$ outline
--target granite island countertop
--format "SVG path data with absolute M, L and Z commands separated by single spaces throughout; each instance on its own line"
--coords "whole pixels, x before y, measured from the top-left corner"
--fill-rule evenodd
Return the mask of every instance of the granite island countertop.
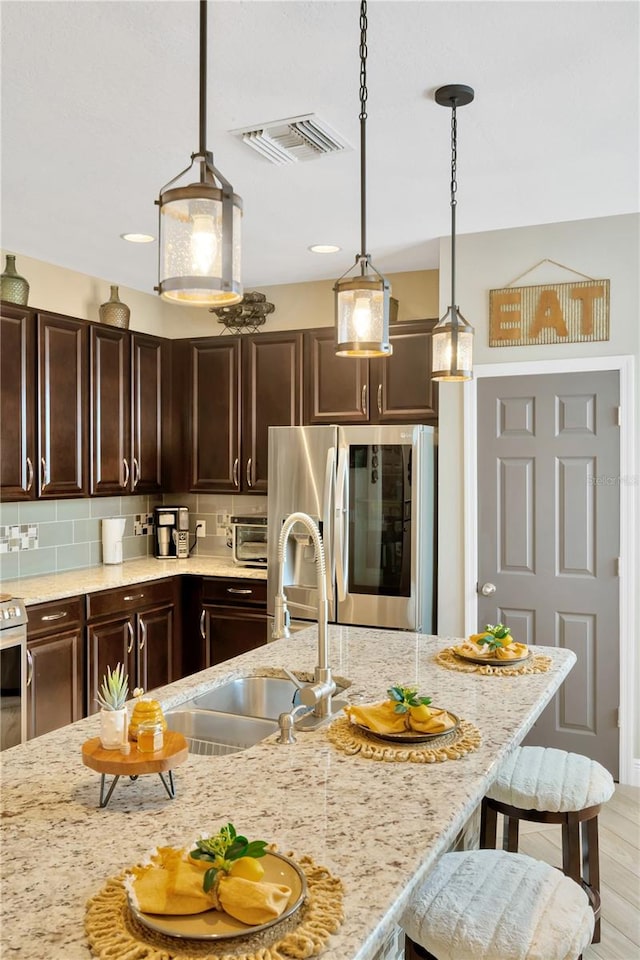
M 33 604 L 109 589 L 180 575 L 244 578 L 267 580 L 267 569 L 240 566 L 225 557 L 196 556 L 185 560 L 163 560 L 152 557 L 135 559 L 118 564 L 97 566 L 4 581 L 2 585 L 4 591 L 17 598 L 23 599 L 27 607 Z
M 120 781 L 106 810 L 98 809 L 99 776 L 81 763 L 81 744 L 98 733 L 97 715 L 1 753 L 2 811 L 0 954 L 23 960 L 87 960 L 91 955 L 84 932 L 85 903 L 108 879 L 141 859 L 156 845 L 186 846 L 201 832 L 211 833 L 230 820 L 247 836 L 277 842 L 280 851 L 311 856 L 343 880 L 345 921 L 330 939 L 322 960 L 372 960 L 391 934 L 408 896 L 452 843 L 475 809 L 504 757 L 519 743 L 575 663 L 575 655 L 566 649 L 535 648 L 553 658 L 553 668 L 546 674 L 495 677 L 449 671 L 434 663 L 434 654 L 452 640 L 416 634 L 333 625 L 329 627 L 330 663 L 335 675 L 350 679 L 349 698 L 360 702 L 384 699 L 387 687 L 395 683 L 411 684 L 481 730 L 482 746 L 458 760 L 429 764 L 379 762 L 339 752 L 327 739 L 326 727 L 298 734 L 295 745 L 276 745 L 275 735 L 239 753 L 220 757 L 192 756 L 175 771 L 177 797 L 170 801 L 156 775 Z M 315 626 L 155 691 L 166 710 L 233 676 L 282 670 L 311 671 L 317 662 Z

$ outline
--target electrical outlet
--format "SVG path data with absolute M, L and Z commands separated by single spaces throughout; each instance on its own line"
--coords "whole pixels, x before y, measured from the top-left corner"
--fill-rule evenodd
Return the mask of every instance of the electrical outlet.
M 196 523 L 196 532 L 197 538 L 204 538 L 206 535 L 206 521 L 202 520 L 198 520 Z

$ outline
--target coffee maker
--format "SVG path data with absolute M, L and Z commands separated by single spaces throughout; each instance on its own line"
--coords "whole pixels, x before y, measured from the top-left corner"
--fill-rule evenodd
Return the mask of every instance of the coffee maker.
M 189 555 L 189 512 L 187 507 L 181 506 L 160 506 L 154 508 L 154 557 L 164 559 L 186 559 Z

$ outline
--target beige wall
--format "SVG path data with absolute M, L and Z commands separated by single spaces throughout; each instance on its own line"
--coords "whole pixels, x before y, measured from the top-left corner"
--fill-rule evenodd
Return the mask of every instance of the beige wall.
M 110 282 L 17 254 L 16 269 L 30 283 L 29 306 L 97 322 L 99 305 L 110 297 Z M 155 295 L 120 286 L 119 298 L 131 308 L 130 329 L 171 338 L 218 335 L 222 328 L 217 319 L 205 309 L 172 305 Z M 329 326 L 333 323 L 333 280 L 260 287 L 277 309 L 268 317 L 264 330 L 277 330 Z M 399 302 L 398 320 L 402 321 L 435 317 L 438 312 L 438 270 L 394 274 L 389 276 L 393 295 Z

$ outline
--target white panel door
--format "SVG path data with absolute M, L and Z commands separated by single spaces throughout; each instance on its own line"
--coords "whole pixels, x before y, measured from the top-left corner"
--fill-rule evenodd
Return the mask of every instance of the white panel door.
M 618 371 L 481 379 L 478 383 L 478 627 L 501 621 L 509 625 L 515 638 L 526 643 L 567 647 L 577 654 L 577 664 L 552 703 L 541 716 L 525 742 L 575 751 L 597 759 L 617 777 L 619 741 L 617 714 L 619 702 L 619 584 L 617 566 L 620 514 L 619 478 Z M 495 584 L 495 593 L 485 597 L 481 591 L 485 584 Z

